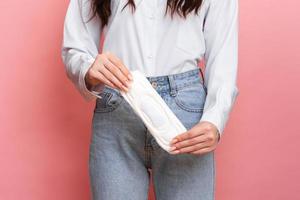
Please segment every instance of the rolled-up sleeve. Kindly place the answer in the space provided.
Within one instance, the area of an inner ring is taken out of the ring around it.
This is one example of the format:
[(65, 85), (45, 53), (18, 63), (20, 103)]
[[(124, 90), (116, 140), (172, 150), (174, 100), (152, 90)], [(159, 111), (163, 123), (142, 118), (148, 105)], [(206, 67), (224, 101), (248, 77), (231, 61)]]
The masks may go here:
[(65, 68), (66, 73), (68, 77), (73, 83), (86, 101), (91, 101), (97, 98), (97, 95), (101, 90), (103, 88), (103, 84), (99, 84), (93, 87), (89, 90), (85, 82), (85, 76), (90, 66), (94, 63), (95, 59), (98, 54), (99, 45), (101, 34), (101, 23), (97, 16), (88, 22), (88, 20), (91, 16), (91, 0), (70, 0), (65, 17), (64, 22), (63, 35), (63, 39), (61, 49), (61, 55)]
[(238, 0), (211, 0), (205, 18), (203, 29), (206, 50), (205, 55), (205, 85), (207, 89), (207, 95), (202, 117), (201, 117), (200, 121), (207, 121), (213, 123), (217, 128), (221, 136), (223, 132), (231, 110), (236, 99), (239, 93), (237, 86), (238, 55)]

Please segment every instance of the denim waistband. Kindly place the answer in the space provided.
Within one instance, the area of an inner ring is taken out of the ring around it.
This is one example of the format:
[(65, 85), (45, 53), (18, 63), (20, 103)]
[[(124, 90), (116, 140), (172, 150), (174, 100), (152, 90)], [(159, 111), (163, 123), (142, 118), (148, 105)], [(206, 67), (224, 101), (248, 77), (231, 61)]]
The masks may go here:
[(198, 68), (194, 69), (180, 73), (168, 75), (160, 76), (148, 76), (146, 77), (156, 91), (160, 93), (163, 92), (167, 92), (174, 93), (174, 94), (180, 89), (189, 85), (195, 84), (201, 82), (203, 85), (204, 81), (202, 69)]
[[(172, 95), (176, 95), (176, 94), (178, 90), (187, 86), (199, 83), (204, 84), (204, 77), (201, 68), (196, 68), (185, 72), (168, 75), (158, 76), (146, 76), (147, 79), (153, 87), (158, 93), (169, 93)], [(119, 90), (114, 89), (109, 87), (110, 86), (105, 86), (104, 89), (107, 92), (113, 92), (118, 94), (121, 95)], [(204, 88), (206, 88), (205, 85)]]

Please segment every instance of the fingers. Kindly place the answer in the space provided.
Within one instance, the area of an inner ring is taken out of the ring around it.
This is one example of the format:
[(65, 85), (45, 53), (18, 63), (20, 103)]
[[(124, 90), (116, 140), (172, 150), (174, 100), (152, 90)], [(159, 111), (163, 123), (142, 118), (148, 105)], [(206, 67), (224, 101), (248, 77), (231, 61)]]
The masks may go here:
[(194, 145), (200, 143), (202, 143), (208, 141), (208, 138), (203, 134), (190, 138), (183, 140), (172, 145), (173, 146), (177, 148), (175, 149), (178, 149)]
[(215, 149), (212, 148), (210, 147), (206, 148), (204, 148), (194, 151), (190, 152), (190, 154), (197, 155), (201, 155), (209, 152)]
[(93, 66), (89, 73), (90, 80), (88, 81), (94, 85), (98, 83), (99, 81), (111, 87), (120, 89), (125, 91), (128, 92), (132, 80), (132, 76), (130, 72), (124, 65), (121, 60), (111, 53), (109, 52), (105, 52), (107, 53), (100, 54), (97, 56), (96, 61)]
[(174, 150), (171, 152), (172, 154), (181, 153), (188, 153), (198, 151), (204, 148), (208, 148), (212, 145), (207, 141), (204, 142), (198, 143), (197, 143), (193, 145), (184, 147), (179, 149)]
[(171, 150), (171, 154), (185, 153), (200, 154), (210, 151), (216, 148), (217, 142), (217, 138), (216, 129), (212, 126), (209, 124), (205, 122), (206, 123), (199, 123), (189, 130), (177, 136), (170, 142)]
[(117, 87), (114, 83), (107, 79), (103, 74), (98, 71), (96, 71), (96, 73), (95, 77), (97, 77), (97, 79), (101, 81), (103, 83), (111, 87), (116, 89)]
[(117, 57), (112, 54), (113, 53), (107, 52), (109, 53), (105, 53), (105, 57), (104, 55), (102, 59), (103, 65), (104, 67), (102, 68), (101, 73), (109, 80), (116, 85), (119, 89), (124, 90), (127, 92), (130, 86), (130, 80), (133, 80), (129, 71)]
[(183, 141), (197, 136), (200, 135), (204, 134), (204, 131), (198, 132), (199, 131), (194, 131), (193, 127), (192, 129), (189, 130), (183, 133), (178, 135), (171, 141), (171, 145), (181, 141)]
[(131, 75), (129, 70), (128, 69), (118, 57), (113, 54), (109, 52), (106, 53), (108, 59), (115, 65), (113, 66), (116, 66), (127, 79), (132, 80), (132, 75)]
[(103, 61), (104, 66), (101, 71), (101, 72), (105, 77), (107, 79), (119, 88), (119, 89), (124, 90), (127, 92), (128, 91), (129, 83), (127, 83), (127, 79), (121, 73), (120, 75), (120, 70), (116, 70), (116, 67), (108, 60), (104, 58)]

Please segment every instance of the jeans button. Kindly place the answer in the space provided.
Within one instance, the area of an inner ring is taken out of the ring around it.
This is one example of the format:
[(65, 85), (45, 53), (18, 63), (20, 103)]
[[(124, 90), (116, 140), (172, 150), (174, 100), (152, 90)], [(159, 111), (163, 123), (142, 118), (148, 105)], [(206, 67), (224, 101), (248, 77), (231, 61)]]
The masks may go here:
[(152, 82), (151, 84), (153, 87), (154, 88), (158, 87), (157, 86), (157, 82)]

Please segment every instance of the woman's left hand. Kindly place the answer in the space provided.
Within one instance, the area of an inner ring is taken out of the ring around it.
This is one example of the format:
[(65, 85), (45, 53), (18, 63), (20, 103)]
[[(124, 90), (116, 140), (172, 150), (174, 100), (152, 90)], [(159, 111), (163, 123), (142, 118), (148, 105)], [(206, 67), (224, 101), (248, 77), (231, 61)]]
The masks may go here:
[(207, 153), (214, 150), (216, 147), (220, 139), (220, 136), (218, 131), (215, 125), (207, 121), (201, 121), (196, 125), (189, 130), (173, 138), (171, 142), (171, 146), (174, 149), (170, 152), (171, 154), (188, 153), (197, 155)]

